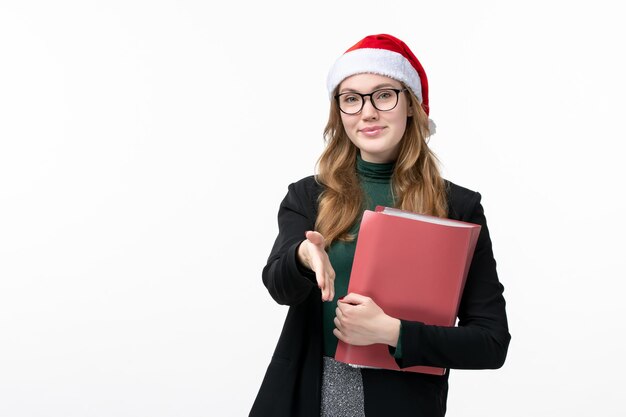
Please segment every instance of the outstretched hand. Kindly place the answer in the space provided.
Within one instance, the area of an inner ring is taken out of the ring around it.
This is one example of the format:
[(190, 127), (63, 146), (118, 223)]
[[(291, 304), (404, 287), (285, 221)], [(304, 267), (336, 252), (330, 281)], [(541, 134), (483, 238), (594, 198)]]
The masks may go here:
[(334, 335), (340, 340), (349, 344), (362, 346), (377, 343), (382, 343), (395, 347), (399, 336), (400, 324), (399, 320), (388, 315), (374, 302), (372, 298), (353, 293), (350, 293), (338, 301), (334, 323), (336, 327), (333, 331)]
[(305, 235), (306, 239), (300, 245), (297, 252), (300, 262), (307, 267), (315, 272), (318, 287), (322, 290), (322, 301), (332, 301), (335, 294), (334, 286), (335, 272), (331, 264), (327, 253), (325, 249), (325, 242), (324, 238), (319, 232), (311, 231), (307, 231)]

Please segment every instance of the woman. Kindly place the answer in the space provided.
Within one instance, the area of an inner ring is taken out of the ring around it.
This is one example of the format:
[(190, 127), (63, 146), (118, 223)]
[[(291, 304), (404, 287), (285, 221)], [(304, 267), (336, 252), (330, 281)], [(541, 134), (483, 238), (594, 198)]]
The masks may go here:
[[(434, 126), (428, 119), (428, 86), (425, 72), (411, 50), (400, 39), (384, 34), (365, 37), (338, 59), (328, 74), (328, 90), (331, 97), (330, 117), (324, 133), (327, 144), (318, 162), (318, 173), (290, 185), (278, 213), (279, 233), (262, 274), (263, 282), (277, 303), (290, 305), (283, 331), (249, 416), (441, 416), (445, 415), (449, 372), (442, 376), (380, 369), (353, 368), (333, 359), (338, 340), (357, 345), (385, 343), (400, 368), (418, 365), (462, 369), (493, 369), (503, 366), (510, 339), (502, 287), (498, 279), (480, 194), (446, 181), (440, 176), (435, 157), (426, 144)], [(376, 205), (393, 206), (411, 211), (475, 223), (482, 226), (460, 305), (458, 327), (433, 326), (389, 316), (370, 298), (347, 292), (360, 217), (365, 209), (373, 209)]]

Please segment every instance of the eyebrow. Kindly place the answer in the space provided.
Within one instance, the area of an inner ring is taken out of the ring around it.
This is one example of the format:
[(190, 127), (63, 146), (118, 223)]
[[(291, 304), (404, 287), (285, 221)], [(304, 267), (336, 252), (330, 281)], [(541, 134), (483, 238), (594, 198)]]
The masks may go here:
[[(393, 89), (401, 88), (394, 85), (390, 83), (383, 83), (377, 85), (373, 87), (371, 91), (374, 91), (383, 88), (395, 88)], [(343, 88), (339, 91), (339, 95), (340, 94), (348, 92), (359, 92), (355, 89), (350, 89), (352, 88), (343, 89)]]

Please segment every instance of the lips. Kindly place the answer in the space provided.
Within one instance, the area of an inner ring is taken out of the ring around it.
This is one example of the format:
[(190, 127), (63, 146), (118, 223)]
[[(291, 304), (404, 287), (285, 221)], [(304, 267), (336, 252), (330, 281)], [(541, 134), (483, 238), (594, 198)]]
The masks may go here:
[(383, 131), (384, 127), (380, 126), (370, 126), (372, 127), (368, 127), (361, 129), (360, 128), (360, 132), (366, 136), (373, 137), (378, 135)]

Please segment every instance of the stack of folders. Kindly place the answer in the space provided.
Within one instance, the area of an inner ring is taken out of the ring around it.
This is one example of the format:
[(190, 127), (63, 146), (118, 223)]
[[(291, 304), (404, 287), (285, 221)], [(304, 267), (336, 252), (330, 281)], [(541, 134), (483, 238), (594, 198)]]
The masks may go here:
[[(377, 206), (375, 211), (366, 210), (362, 217), (348, 289), (348, 293), (356, 293), (370, 297), (390, 316), (401, 319), (420, 322), (431, 325), (455, 326), (459, 305), (481, 226), (476, 224), (413, 213), (394, 208)], [(389, 353), (387, 345), (377, 344), (366, 346), (355, 346), (339, 341), (335, 359), (356, 366), (400, 370), (394, 359)], [(415, 366), (401, 369), (405, 371), (444, 375), (446, 369), (427, 366)]]

